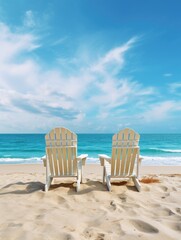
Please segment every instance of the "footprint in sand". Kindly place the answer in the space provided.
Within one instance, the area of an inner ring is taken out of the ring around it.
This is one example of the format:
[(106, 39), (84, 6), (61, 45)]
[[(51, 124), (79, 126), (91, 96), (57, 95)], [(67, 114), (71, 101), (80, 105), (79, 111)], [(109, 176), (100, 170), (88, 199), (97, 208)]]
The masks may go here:
[(149, 192), (150, 191), (150, 187), (146, 186), (143, 187), (145, 188), (143, 188), (145, 192)]
[(65, 198), (60, 196), (57, 196), (56, 200), (58, 204), (62, 204), (66, 202)]
[(122, 203), (125, 203), (127, 199), (127, 196), (124, 194), (120, 194), (122, 195), (119, 195), (120, 200), (121, 198)]
[[(97, 235), (94, 231), (90, 230), (86, 230), (84, 233), (84, 235), (86, 238), (87, 240), (87, 238), (91, 239), (100, 240), (105, 240), (105, 234), (103, 233), (98, 233)], [(94, 235), (96, 234), (96, 236)]]
[(175, 224), (174, 229), (177, 231), (181, 232), (181, 224), (177, 224), (179, 223)]
[(115, 202), (116, 201), (111, 201), (110, 204), (112, 206), (113, 210), (116, 210), (117, 206)]
[(39, 220), (43, 219), (45, 216), (44, 214), (38, 214), (37, 216), (36, 214), (36, 219)]
[(8, 227), (22, 227), (23, 225), (24, 224), (18, 223), (9, 223)]
[(175, 215), (175, 213), (169, 209), (168, 208), (164, 208), (165, 214), (169, 215), (167, 216)]
[(95, 240), (104, 240), (105, 238), (105, 234), (101, 233), (98, 233), (98, 234)]
[(164, 196), (160, 197), (163, 199), (164, 199), (170, 196), (170, 193), (165, 193)]
[(90, 238), (94, 235), (93, 234), (92, 231), (89, 230), (85, 230), (83, 235), (85, 235), (83, 236), (87, 238), (85, 239)]
[(181, 214), (181, 208), (176, 208), (176, 212), (180, 214)]
[(159, 231), (158, 229), (151, 225), (143, 221), (139, 220), (131, 220), (131, 222), (135, 228), (139, 231), (146, 233), (158, 233)]
[(72, 235), (68, 234), (65, 236), (65, 239), (68, 240), (74, 240), (75, 239)]
[(178, 190), (174, 187), (172, 187), (173, 192), (174, 191), (176, 191)]
[(161, 207), (157, 207), (157, 211), (156, 211), (153, 213), (157, 216), (171, 216), (176, 214), (174, 212), (168, 208), (160, 206)]
[(181, 224), (177, 223), (169, 223), (169, 225), (168, 226), (172, 229), (176, 231), (177, 231), (181, 232)]
[(161, 189), (165, 192), (169, 191), (167, 190), (169, 189), (165, 186), (160, 186)]

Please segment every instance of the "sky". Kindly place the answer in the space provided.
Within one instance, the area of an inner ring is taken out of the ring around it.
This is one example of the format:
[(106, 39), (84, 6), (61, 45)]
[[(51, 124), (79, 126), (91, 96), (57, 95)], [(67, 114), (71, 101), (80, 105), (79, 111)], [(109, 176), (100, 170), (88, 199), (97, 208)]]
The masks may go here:
[(134, 129), (140, 133), (181, 133), (181, 0), (175, 0), (93, 0), (13, 0), (0, 0), (0, 133), (45, 133), (56, 127), (63, 126), (77, 133), (114, 133), (126, 127)]

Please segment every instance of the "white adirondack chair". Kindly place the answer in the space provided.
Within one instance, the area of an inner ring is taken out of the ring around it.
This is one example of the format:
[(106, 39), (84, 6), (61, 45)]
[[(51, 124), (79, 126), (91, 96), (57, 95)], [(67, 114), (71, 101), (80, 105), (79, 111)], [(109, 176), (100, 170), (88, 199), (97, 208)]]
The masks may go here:
[(111, 189), (111, 178), (116, 178), (127, 179), (132, 178), (133, 181), (138, 191), (142, 190), (141, 189), (141, 186), (138, 179), (139, 173), (139, 167), (141, 159), (139, 156), (139, 146), (138, 146), (140, 135), (131, 129), (127, 128), (123, 130), (122, 130), (113, 136), (112, 141), (112, 157), (102, 154), (99, 155), (100, 162), (103, 167), (103, 182), (104, 184), (106, 178), (106, 181), (109, 192)]
[(59, 128), (55, 128), (50, 131), (45, 137), (46, 145), (46, 156), (42, 157), (42, 159), (46, 168), (46, 178), (45, 191), (48, 191), (49, 188), (53, 179), (53, 178), (68, 177), (75, 177), (77, 181), (76, 190), (79, 191), (80, 187), (80, 182), (82, 182), (82, 166), (85, 165), (85, 162), (88, 155), (86, 154), (82, 154), (79, 156), (77, 156), (77, 135), (66, 128), (61, 127)]

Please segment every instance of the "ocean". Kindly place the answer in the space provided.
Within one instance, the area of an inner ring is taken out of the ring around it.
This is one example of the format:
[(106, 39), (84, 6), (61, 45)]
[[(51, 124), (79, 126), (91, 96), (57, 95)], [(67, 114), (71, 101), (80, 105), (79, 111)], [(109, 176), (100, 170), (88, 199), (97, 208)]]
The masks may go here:
[[(41, 158), (45, 153), (45, 139), (44, 141), (45, 134), (0, 134), (0, 164), (15, 164), (42, 163)], [(171, 165), (180, 166), (181, 164), (181, 134), (141, 134), (140, 141), (140, 153), (143, 158), (142, 165), (157, 165), (167, 166)], [(113, 134), (78, 134), (78, 154), (84, 153), (88, 154), (88, 158), (87, 163), (99, 163), (98, 154), (106, 154), (111, 156), (111, 150), (112, 138)]]

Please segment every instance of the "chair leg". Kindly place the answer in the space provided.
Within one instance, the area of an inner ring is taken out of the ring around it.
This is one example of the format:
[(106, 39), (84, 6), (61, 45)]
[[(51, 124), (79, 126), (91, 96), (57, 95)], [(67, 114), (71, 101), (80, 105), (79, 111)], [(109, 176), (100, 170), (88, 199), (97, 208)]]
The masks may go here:
[(76, 191), (78, 192), (80, 189), (80, 184), (82, 177), (82, 175), (81, 168), (78, 168), (77, 171), (77, 180)]
[(45, 192), (47, 192), (48, 191), (50, 186), (53, 179), (52, 177), (47, 177), (45, 187)]
[(107, 176), (106, 174), (106, 182), (108, 190), (109, 191), (111, 191), (111, 187), (110, 176)]
[(45, 190), (46, 193), (48, 190), (48, 184), (46, 182), (45, 187), (44, 191)]
[(80, 188), (80, 179), (77, 179), (77, 181), (76, 192), (79, 192)]
[(80, 182), (83, 183), (83, 165), (81, 168), (81, 177)]
[(133, 176), (135, 177), (132, 177), (133, 181), (135, 185), (135, 186), (140, 193), (141, 189), (141, 186), (139, 181), (137, 177)]
[(103, 183), (105, 183), (105, 166), (103, 166)]

